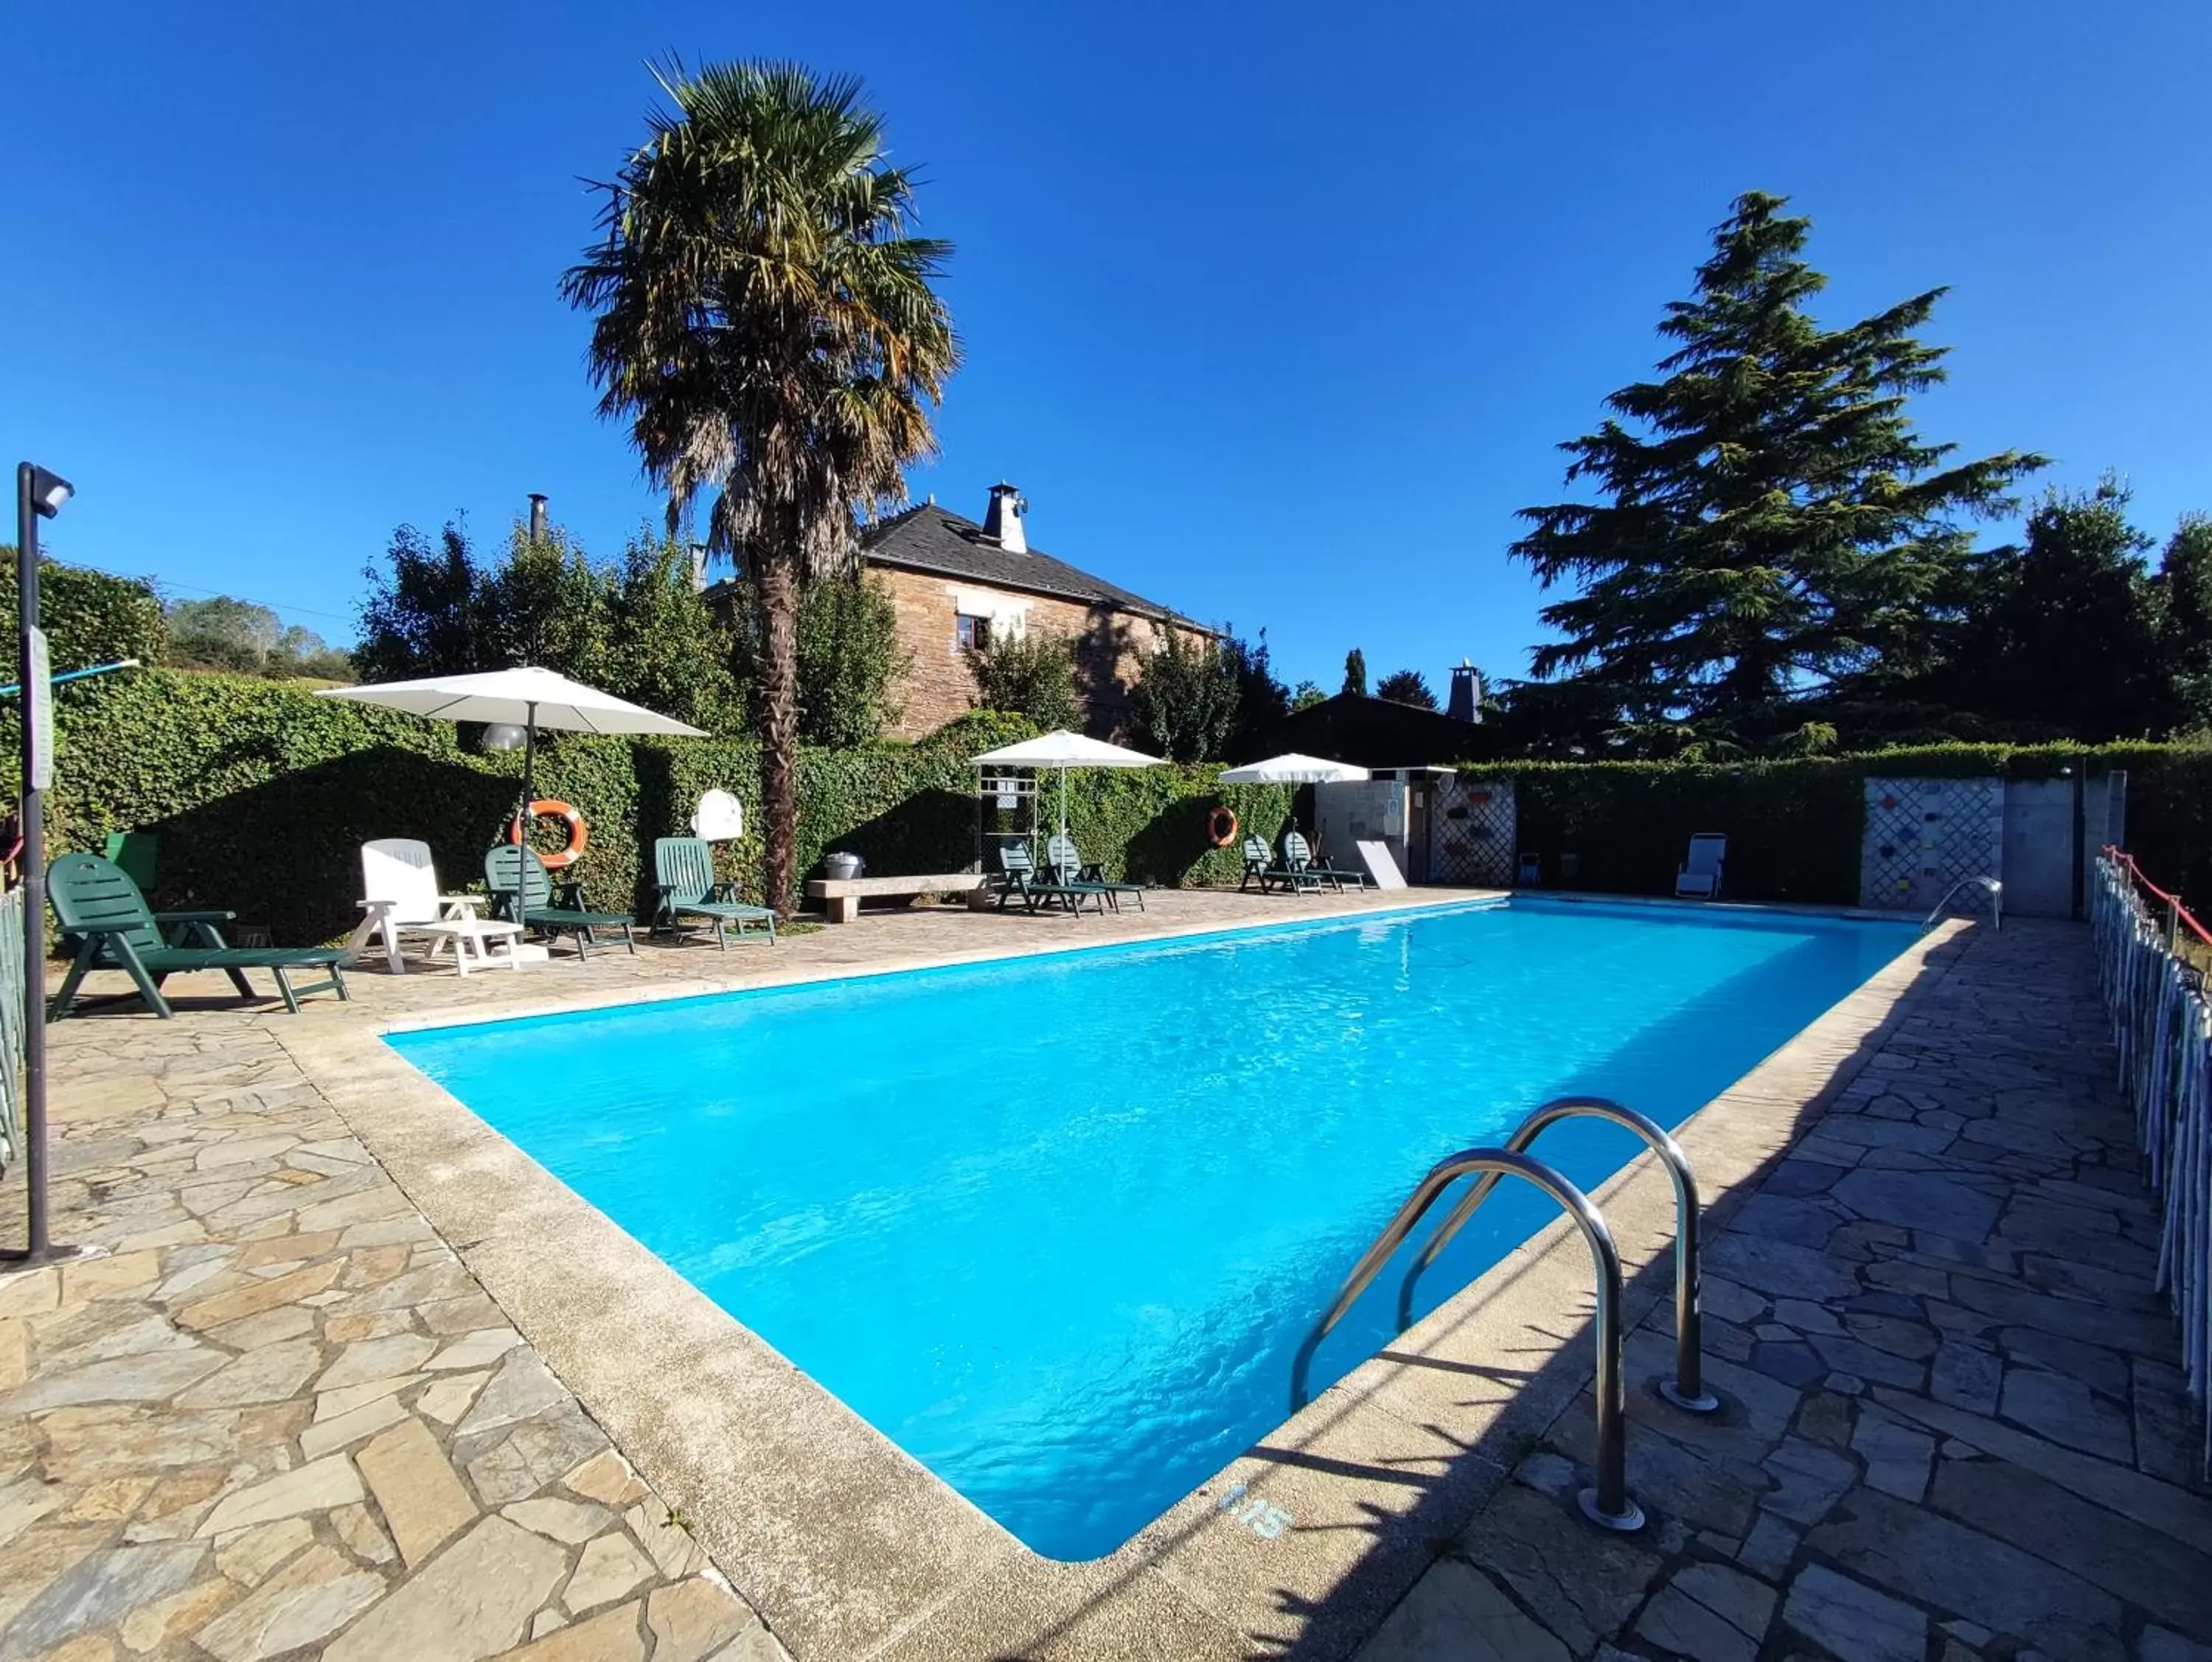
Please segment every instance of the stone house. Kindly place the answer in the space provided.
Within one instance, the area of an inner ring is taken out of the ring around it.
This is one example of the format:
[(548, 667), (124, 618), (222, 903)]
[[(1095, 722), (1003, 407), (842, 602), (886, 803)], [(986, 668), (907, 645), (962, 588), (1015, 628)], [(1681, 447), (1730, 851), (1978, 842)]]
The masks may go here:
[[(1022, 517), (1028, 505), (1012, 485), (994, 485), (985, 518), (978, 524), (928, 501), (864, 531), (860, 545), (864, 569), (887, 588), (896, 611), (898, 643), (908, 662), (891, 694), (902, 710), (892, 736), (916, 738), (975, 708), (977, 689), (969, 651), (994, 636), (1023, 638), (1042, 631), (1075, 642), (1076, 691), (1088, 734), (1107, 739), (1128, 735), (1132, 722), (1131, 694), (1164, 630), (1210, 640), (1216, 631), (1028, 545)], [(717, 585), (706, 596), (711, 605), (726, 586)]]

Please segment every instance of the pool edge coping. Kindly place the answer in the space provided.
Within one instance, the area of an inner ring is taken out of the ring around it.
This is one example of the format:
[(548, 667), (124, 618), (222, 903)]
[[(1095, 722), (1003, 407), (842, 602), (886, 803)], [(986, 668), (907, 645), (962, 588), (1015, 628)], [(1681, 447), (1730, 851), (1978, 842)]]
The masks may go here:
[[(1504, 1477), (1504, 1466), (1462, 1449), (1443, 1454), (1407, 1357), (1465, 1346), (1470, 1333), (1516, 1325), (1510, 1288), (1559, 1282), (1559, 1262), (1581, 1251), (1562, 1222), (1539, 1232), (1378, 1356), (1360, 1366), (1103, 1559), (1069, 1564), (1039, 1557), (384, 1043), (388, 1034), (540, 1015), (1251, 931), (1245, 926), (1170, 926), (1109, 944), (913, 955), (830, 977), (800, 971), (723, 983), (599, 994), (447, 1020), (272, 1027), (291, 1056), (579, 1399), (667, 1501), (692, 1519), (700, 1543), (801, 1661), (881, 1656), (956, 1657), (976, 1588), (994, 1588), (994, 1602), (1038, 1611), (1170, 1604), (1225, 1640), (1254, 1626), (1234, 1591), (1253, 1571), (1218, 1549), (1231, 1531), (1214, 1498), (1231, 1481), (1260, 1491), (1319, 1446), (1401, 1444), (1401, 1459), (1467, 1464), (1470, 1507)], [(1715, 1110), (1732, 1102), (1756, 1119), (1794, 1121), (1858, 1070), (1838, 1071), (1889, 1022), (1931, 961), (1969, 926), (1955, 922), (1927, 932), (1686, 1121), (1676, 1134), (1698, 1161), (1710, 1212), (1724, 1209), (1733, 1186), (1792, 1136), (1740, 1138), (1751, 1157), (1705, 1160)], [(1597, 1190), (1632, 1275), (1668, 1250), (1672, 1191), (1650, 1157), (1640, 1157)], [(1264, 929), (1458, 908), (1492, 895), (1462, 892), (1260, 925)], [(1315, 1563), (1298, 1574), (1300, 1597), (1327, 1598), (1329, 1567)], [(1492, 1418), (1518, 1424), (1545, 1406), (1514, 1392)], [(1276, 1553), (1258, 1572), (1280, 1595), (1294, 1553)], [(1809, 1094), (1787, 1083), (1808, 1064), (1830, 1071)], [(1543, 1423), (1571, 1402), (1588, 1371), (1575, 1379)], [(1652, 1304), (1644, 1295), (1626, 1313), (1632, 1327)], [(1346, 1479), (1340, 1501), (1373, 1487)]]

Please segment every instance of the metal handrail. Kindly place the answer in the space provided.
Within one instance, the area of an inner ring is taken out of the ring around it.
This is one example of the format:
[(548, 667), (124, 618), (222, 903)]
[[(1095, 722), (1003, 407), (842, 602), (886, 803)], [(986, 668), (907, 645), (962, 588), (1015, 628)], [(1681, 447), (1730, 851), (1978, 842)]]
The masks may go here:
[(1292, 1367), (1291, 1404), (1294, 1412), (1306, 1404), (1310, 1364), (1320, 1344), (1369, 1286), (1439, 1196), (1461, 1177), (1477, 1172), (1517, 1175), (1552, 1197), (1576, 1221), (1591, 1251), (1596, 1281), (1595, 1348), (1596, 1483), (1577, 1497), (1583, 1513), (1605, 1528), (1626, 1532), (1642, 1528), (1645, 1515), (1625, 1489), (1625, 1396), (1621, 1365), (1621, 1272), (1619, 1254), (1601, 1214), (1576, 1186), (1552, 1167), (1516, 1150), (1486, 1147), (1465, 1150), (1448, 1157), (1431, 1170), (1346, 1279), (1331, 1305), (1302, 1344)]
[(1986, 874), (1974, 874), (1959, 879), (1949, 886), (1921, 926), (1923, 930), (1934, 927), (1952, 899), (1960, 890), (1971, 885), (1978, 884), (1984, 886), (1990, 897), (1993, 928), (2001, 931), (2002, 893), (2003, 885), (1999, 880)]
[[(1510, 1152), (1524, 1152), (1547, 1127), (1569, 1117), (1595, 1117), (1634, 1131), (1657, 1155), (1668, 1172), (1676, 1200), (1675, 1291), (1676, 1377), (1660, 1385), (1661, 1394), (1674, 1406), (1693, 1414), (1717, 1411), (1721, 1403), (1702, 1385), (1700, 1204), (1693, 1168), (1668, 1133), (1645, 1116), (1607, 1098), (1570, 1095), (1553, 1100), (1530, 1112), (1504, 1145)], [(1479, 1178), (1415, 1258), (1401, 1284), (1396, 1316), (1400, 1332), (1410, 1325), (1414, 1283), (1486, 1200), (1498, 1179), (1492, 1172)]]

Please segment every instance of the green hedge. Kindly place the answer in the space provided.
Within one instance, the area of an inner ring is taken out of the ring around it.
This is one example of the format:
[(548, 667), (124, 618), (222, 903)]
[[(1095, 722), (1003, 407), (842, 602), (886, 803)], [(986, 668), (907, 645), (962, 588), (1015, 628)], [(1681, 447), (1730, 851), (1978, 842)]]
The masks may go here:
[(2129, 772), (2128, 841), (2148, 871), (2170, 873), (2190, 892), (2212, 897), (2212, 753), (2197, 746), (2132, 742), (2097, 746), (1948, 745), (1898, 749), (1843, 757), (1708, 765), (1664, 763), (1511, 763), (1462, 768), (1468, 779), (1511, 776), (1516, 782), (1521, 849), (1540, 856), (1547, 882), (1562, 882), (1562, 855), (1575, 855), (1574, 887), (1633, 894), (1669, 894), (1687, 838), (1700, 830), (1729, 833), (1729, 889), (1739, 898), (1821, 904), (1856, 904), (1864, 814), (1863, 781), (1871, 776), (2051, 779), (2076, 766), (2095, 777), (2118, 768)]
[(2201, 917), (2212, 911), (2212, 752), (2199, 749), (2172, 753), (2153, 766), (2139, 766), (2130, 772), (2127, 807), (2127, 844), (2150, 880), (2162, 887), (2178, 892)]
[[(358, 844), (375, 837), (416, 837), (429, 843), (448, 887), (471, 884), (514, 801), (521, 758), (467, 752), (454, 728), (254, 679), (154, 670), (64, 688), (58, 707), (58, 785), (51, 798), (53, 847), (98, 849), (111, 830), (149, 829), (160, 836), (159, 903), (168, 906), (228, 905), (286, 943), (334, 938), (357, 919)], [(861, 854), (878, 873), (962, 870), (975, 861), (977, 824), (974, 754), (1035, 732), (1022, 718), (979, 712), (914, 745), (887, 741), (846, 751), (806, 749), (800, 758), (800, 881), (832, 846)], [(580, 873), (595, 904), (648, 906), (652, 839), (682, 833), (700, 794), (713, 786), (732, 791), (748, 808), (747, 837), (718, 847), (725, 874), (759, 893), (759, 750), (750, 740), (627, 740), (559, 735), (539, 749), (535, 782), (541, 794), (573, 802), (586, 818), (592, 845)], [(1088, 771), (1071, 776), (1070, 827), (1084, 853), (1118, 874), (1171, 885), (1236, 880), (1242, 867), (1234, 850), (1212, 850), (1204, 837), (1206, 812), (1225, 799), (1251, 826), (1272, 837), (1287, 818), (1291, 795), (1283, 788), (1217, 787), (1214, 768), (1162, 767), (1133, 774)]]
[[(40, 557), (40, 622), (48, 639), (51, 667), (56, 674), (131, 658), (150, 663), (161, 658), (167, 646), (166, 618), (150, 580), (126, 578)], [(20, 590), (17, 551), (12, 545), (0, 545), (0, 639), (5, 639), (9, 665), (15, 661)], [(14, 680), (12, 670), (2, 680)]]
[(1856, 902), (1863, 811), (1861, 770), (1846, 761), (1750, 764), (1740, 769), (1646, 764), (1543, 764), (1514, 768), (1521, 851), (1539, 856), (1546, 881), (1610, 893), (1671, 894), (1682, 852), (1694, 832), (1720, 831), (1729, 833), (1729, 887), (1736, 898), (1804, 902)]
[[(391, 714), (258, 679), (157, 670), (120, 674), (59, 689), (52, 845), (96, 849), (112, 829), (150, 829), (161, 836), (159, 901), (170, 906), (229, 905), (288, 944), (343, 934), (357, 917), (358, 844), (374, 837), (416, 837), (430, 843), (448, 886), (470, 885), (513, 802), (520, 757), (471, 753), (453, 726)], [(1636, 763), (1510, 763), (1465, 770), (1468, 776), (1516, 780), (1522, 849), (1542, 857), (1547, 880), (1559, 881), (1560, 854), (1577, 855), (1576, 886), (1625, 893), (1667, 893), (1687, 837), (1704, 829), (1729, 831), (1730, 889), (1742, 898), (1847, 904), (1856, 900), (1866, 776), (2050, 777), (2069, 766), (2130, 770), (2130, 843), (2153, 877), (2196, 899), (2212, 900), (2212, 752), (2195, 747), (2126, 744), (2094, 748), (1954, 746), (1734, 766)], [(1022, 718), (978, 713), (920, 741), (801, 752), (800, 880), (832, 847), (860, 853), (880, 873), (963, 869), (975, 860), (978, 816), (972, 755), (1032, 732)], [(682, 832), (697, 797), (710, 786), (730, 790), (748, 807), (748, 837), (719, 849), (726, 874), (759, 894), (759, 752), (749, 740), (640, 741), (558, 736), (539, 752), (538, 789), (575, 804), (588, 820), (592, 846), (581, 874), (596, 904), (648, 905), (652, 838)], [(1237, 880), (1238, 851), (1210, 848), (1206, 815), (1224, 801), (1249, 829), (1273, 838), (1291, 814), (1293, 793), (1283, 788), (1221, 788), (1211, 765), (1073, 774), (1068, 821), (1082, 853), (1121, 876), (1175, 886)], [(1048, 776), (1039, 815), (1056, 819), (1058, 790)], [(14, 714), (0, 710), (9, 758)]]

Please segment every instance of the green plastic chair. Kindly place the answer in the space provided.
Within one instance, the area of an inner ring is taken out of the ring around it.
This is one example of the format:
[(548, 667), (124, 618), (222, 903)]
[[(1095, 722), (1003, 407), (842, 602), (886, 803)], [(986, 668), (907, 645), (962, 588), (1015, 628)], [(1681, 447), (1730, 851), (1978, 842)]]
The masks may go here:
[[(224, 971), (241, 997), (258, 998), (243, 971), (249, 969), (270, 970), (288, 1012), (299, 1013), (299, 995), (329, 989), (348, 999), (340, 965), (344, 953), (336, 948), (235, 947), (226, 944), (220, 928), (235, 916), (228, 910), (153, 913), (131, 876), (113, 861), (88, 853), (61, 855), (48, 867), (48, 898), (63, 934), (77, 941), (75, 959), (53, 1001), (49, 1019), (57, 1021), (71, 1014), (82, 978), (94, 969), (118, 969), (130, 975), (145, 1004), (163, 1019), (174, 1014), (159, 989), (168, 975), (201, 970)], [(302, 969), (327, 970), (329, 978), (295, 988), (288, 972)]]
[(1073, 837), (1061, 832), (1048, 839), (1046, 859), (1055, 880), (1063, 886), (1094, 888), (1103, 892), (1107, 904), (1118, 912), (1121, 896), (1134, 896), (1140, 911), (1146, 910), (1143, 885), (1107, 879), (1102, 865), (1084, 863)]
[(1105, 909), (1105, 894), (1098, 886), (1057, 882), (1041, 875), (1027, 843), (1010, 841), (999, 849), (1003, 877), (999, 897), (999, 910), (1004, 910), (1011, 899), (1020, 896), (1028, 911), (1035, 914), (1042, 905), (1061, 904), (1079, 914), (1085, 898), (1094, 900), (1102, 914)]
[(1364, 891), (1369, 880), (1364, 873), (1347, 871), (1314, 861), (1310, 844), (1301, 832), (1291, 829), (1283, 838), (1283, 866), (1288, 869), (1310, 874), (1322, 880), (1340, 892), (1349, 883)]
[(696, 837), (665, 837), (655, 840), (654, 855), (659, 900), (653, 928), (681, 934), (686, 918), (713, 925), (719, 948), (726, 952), (728, 927), (734, 923), (739, 940), (744, 939), (747, 927), (764, 925), (769, 945), (775, 941), (775, 915), (771, 908), (743, 903), (737, 899), (738, 885), (715, 880), (711, 849), (706, 840)]
[(105, 841), (104, 855), (125, 873), (137, 886), (143, 897), (152, 895), (155, 891), (158, 861), (158, 836), (155, 832), (132, 831), (110, 832)]
[(1286, 862), (1278, 862), (1265, 839), (1255, 834), (1248, 836), (1243, 840), (1244, 872), (1239, 892), (1247, 890), (1255, 879), (1258, 880), (1261, 893), (1279, 886), (1287, 892), (1319, 891), (1324, 881), (1317, 874)]
[(500, 843), (486, 852), (484, 865), (488, 890), (495, 898), (500, 915), (556, 937), (566, 933), (574, 937), (580, 960), (586, 959), (597, 930), (620, 928), (628, 950), (635, 956), (634, 919), (629, 914), (587, 910), (580, 880), (555, 883), (535, 849), (511, 843)]

